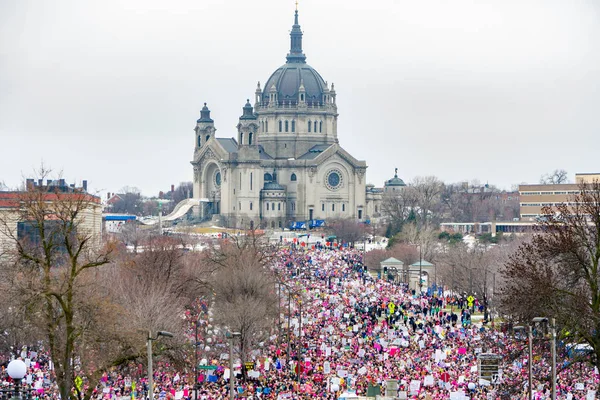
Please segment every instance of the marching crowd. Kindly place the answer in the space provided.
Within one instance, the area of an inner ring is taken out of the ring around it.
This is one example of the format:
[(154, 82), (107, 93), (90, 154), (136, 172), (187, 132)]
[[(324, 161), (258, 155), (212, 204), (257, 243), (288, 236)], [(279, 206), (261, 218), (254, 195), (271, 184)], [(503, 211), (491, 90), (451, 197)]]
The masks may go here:
[[(237, 398), (260, 399), (337, 399), (341, 397), (385, 395), (387, 389), (393, 391), (395, 397), (411, 399), (528, 399), (528, 360), (527, 343), (515, 337), (513, 332), (495, 328), (472, 316), (466, 306), (438, 292), (420, 296), (405, 286), (396, 284), (371, 276), (363, 267), (361, 253), (353, 249), (313, 248), (280, 248), (275, 266), (280, 276), (284, 276), (287, 290), (294, 295), (282, 294), (281, 327), (275, 327), (270, 340), (252, 354), (253, 364), (246, 373), (246, 379), (236, 379), (235, 391)], [(229, 398), (229, 361), (223, 357), (205, 360), (209, 368), (202, 369), (196, 394), (192, 369), (177, 371), (167, 364), (158, 364), (155, 369), (155, 399), (195, 399), (213, 400)], [(593, 399), (600, 380), (598, 370), (586, 364), (572, 364), (563, 348), (559, 358), (557, 399)], [(148, 387), (141, 364), (136, 371), (123, 371), (105, 374), (95, 396), (102, 399), (143, 398)], [(550, 360), (547, 343), (540, 341), (534, 351), (532, 388), (535, 399), (550, 399)], [(42, 354), (24, 350), (31, 371), (26, 380), (39, 397), (57, 397), (46, 385), (51, 381), (49, 362)], [(478, 368), (478, 355), (492, 352), (500, 357), (499, 369), (492, 378), (480, 380)], [(238, 365), (234, 372), (239, 373), (242, 366)]]

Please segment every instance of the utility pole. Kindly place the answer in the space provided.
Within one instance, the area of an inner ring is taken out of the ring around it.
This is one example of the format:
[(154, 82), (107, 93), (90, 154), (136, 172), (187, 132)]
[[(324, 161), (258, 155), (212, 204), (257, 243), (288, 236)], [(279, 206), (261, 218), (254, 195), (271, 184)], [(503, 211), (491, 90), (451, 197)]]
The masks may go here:
[(147, 342), (147, 349), (148, 367), (147, 365), (148, 373), (148, 400), (153, 400), (153, 390), (154, 392), (153, 383), (153, 371), (152, 348), (152, 336), (150, 331), (148, 331)]
[(556, 329), (556, 323), (555, 318), (551, 318), (551, 342), (552, 364), (552, 374), (551, 395), (551, 399), (556, 400), (556, 382), (557, 378), (556, 363), (556, 336), (557, 338)]
[(194, 361), (194, 373), (195, 379), (194, 386), (195, 400), (198, 400), (198, 377), (199, 379), (198, 372), (198, 328), (199, 318), (197, 318), (195, 324), (195, 345), (194, 350), (195, 348)]
[(532, 342), (533, 338), (533, 328), (531, 324), (529, 324), (528, 329), (528, 344), (529, 348), (528, 373), (528, 390), (529, 400), (533, 400), (532, 391), (532, 376), (533, 354)]
[(301, 366), (301, 362), (303, 358), (302, 349), (302, 300), (300, 296), (299, 301), (299, 321), (298, 344), (297, 354), (298, 362), (297, 366), (298, 370), (297, 377), (298, 384), (301, 384), (301, 370), (302, 370)]
[(419, 249), (420, 253), (419, 260), (419, 297), (423, 296), (422, 295), (422, 246), (423, 245), (419, 244)]

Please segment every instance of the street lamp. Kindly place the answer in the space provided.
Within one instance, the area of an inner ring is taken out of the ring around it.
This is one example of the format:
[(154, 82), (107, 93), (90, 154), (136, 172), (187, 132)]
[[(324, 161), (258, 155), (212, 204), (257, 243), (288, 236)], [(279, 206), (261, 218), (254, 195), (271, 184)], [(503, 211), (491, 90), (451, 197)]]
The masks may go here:
[(235, 380), (235, 376), (233, 368), (233, 339), (236, 337), (241, 337), (241, 333), (239, 332), (227, 332), (226, 334), (226, 338), (229, 339), (230, 345), (230, 352), (229, 356), (230, 362), (230, 400), (234, 400), (235, 399), (234, 392)]
[[(551, 338), (551, 346), (552, 368), (551, 397), (552, 400), (556, 400), (556, 378), (557, 380), (556, 370), (556, 323), (553, 317), (550, 322)], [(547, 324), (549, 321), (549, 319), (545, 317), (536, 317), (531, 320), (535, 324)]]
[[(17, 359), (10, 362), (7, 367), (6, 370), (8, 374), (14, 381), (14, 398), (21, 398), (20, 393), (20, 386), (21, 380), (25, 377), (27, 370), (27, 366), (21, 359)], [(6, 393), (10, 393), (12, 390), (1, 390), (1, 392)]]
[(157, 339), (161, 336), (172, 338), (174, 336), (172, 333), (165, 331), (158, 331), (156, 337), (152, 337), (151, 331), (148, 331), (147, 342), (148, 371), (148, 399), (153, 400), (153, 390), (154, 392), (153, 383), (153, 373), (152, 350), (152, 342)]
[(529, 356), (528, 365), (528, 396), (529, 400), (533, 400), (532, 391), (532, 364), (533, 360), (532, 353), (532, 340), (533, 332), (532, 327), (530, 324), (527, 329), (523, 326), (515, 326), (514, 329), (515, 332), (520, 332), (524, 333), (527, 330), (528, 334), (528, 358)]

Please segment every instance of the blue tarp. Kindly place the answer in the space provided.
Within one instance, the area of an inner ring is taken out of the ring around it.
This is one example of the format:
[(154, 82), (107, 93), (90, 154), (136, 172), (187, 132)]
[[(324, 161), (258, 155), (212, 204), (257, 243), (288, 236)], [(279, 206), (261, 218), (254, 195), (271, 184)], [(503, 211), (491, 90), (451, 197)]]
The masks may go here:
[(107, 221), (125, 221), (136, 220), (136, 216), (132, 215), (105, 215), (107, 216), (103, 216), (103, 219)]

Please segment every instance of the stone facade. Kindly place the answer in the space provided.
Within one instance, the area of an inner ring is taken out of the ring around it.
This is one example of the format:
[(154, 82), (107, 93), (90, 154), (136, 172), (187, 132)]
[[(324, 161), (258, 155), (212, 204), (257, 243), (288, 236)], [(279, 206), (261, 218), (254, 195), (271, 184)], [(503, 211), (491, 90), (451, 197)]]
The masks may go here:
[(291, 33), (291, 46), (286, 63), (271, 75), (263, 90), (259, 83), (255, 92), (254, 106), (247, 101), (237, 127), (237, 138), (216, 138), (215, 126), (205, 103), (195, 128), (195, 149), (192, 163), (194, 172), (194, 195), (203, 204), (195, 211), (202, 218), (218, 215), (224, 226), (246, 228), (253, 227), (286, 228), (291, 222), (315, 219), (346, 218), (365, 220), (374, 216), (382, 195), (366, 185), (366, 162), (357, 160), (339, 145), (337, 127), (338, 113), (334, 85), (323, 80), (319, 73), (307, 64), (302, 48), (302, 35), (296, 10), (295, 21)]

